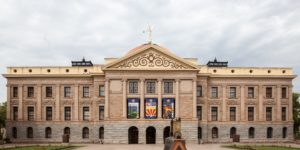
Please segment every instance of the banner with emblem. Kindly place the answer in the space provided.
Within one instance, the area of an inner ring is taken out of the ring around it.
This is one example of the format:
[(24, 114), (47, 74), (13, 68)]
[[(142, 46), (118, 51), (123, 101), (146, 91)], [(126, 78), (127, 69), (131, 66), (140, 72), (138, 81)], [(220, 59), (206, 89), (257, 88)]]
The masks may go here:
[(135, 119), (139, 118), (140, 112), (140, 99), (138, 98), (128, 98), (127, 101), (127, 118), (131, 119)]
[(164, 98), (162, 99), (163, 105), (163, 118), (166, 119), (170, 119), (175, 118), (175, 99), (173, 98)]
[(157, 98), (146, 98), (145, 101), (145, 118), (148, 119), (156, 119), (157, 117)]

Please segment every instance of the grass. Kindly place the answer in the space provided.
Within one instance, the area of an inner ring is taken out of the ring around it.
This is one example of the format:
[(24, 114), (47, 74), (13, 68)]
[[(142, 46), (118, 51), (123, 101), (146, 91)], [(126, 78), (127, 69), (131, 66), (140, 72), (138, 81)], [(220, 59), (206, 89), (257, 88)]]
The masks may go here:
[(274, 146), (258, 146), (252, 145), (254, 146), (250, 145), (227, 145), (229, 146), (224, 146), (222, 147), (228, 148), (240, 150), (300, 150), (299, 148), (286, 147)]
[(23, 147), (19, 147), (7, 148), (3, 148), (3, 150), (72, 150), (79, 147), (74, 146), (25, 146)]

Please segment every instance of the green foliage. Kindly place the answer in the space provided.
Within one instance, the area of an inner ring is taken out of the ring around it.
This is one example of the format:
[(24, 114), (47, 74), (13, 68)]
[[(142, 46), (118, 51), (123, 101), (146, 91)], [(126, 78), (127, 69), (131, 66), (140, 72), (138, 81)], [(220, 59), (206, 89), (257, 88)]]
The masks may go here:
[(6, 110), (7, 103), (5, 102), (3, 103), (1, 103), (0, 106), (0, 127), (4, 127), (5, 126), (6, 116), (6, 112), (7, 108)]
[(293, 93), (293, 112), (294, 128), (294, 132), (295, 134), (299, 132), (300, 118), (300, 103), (298, 99), (299, 98), (299, 94), (295, 93)]

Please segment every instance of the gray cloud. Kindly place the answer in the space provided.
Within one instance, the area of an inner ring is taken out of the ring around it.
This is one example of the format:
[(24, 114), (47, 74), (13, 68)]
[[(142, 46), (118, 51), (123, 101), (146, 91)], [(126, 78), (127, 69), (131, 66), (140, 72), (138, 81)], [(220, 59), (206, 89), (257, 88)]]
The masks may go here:
[[(149, 22), (155, 26), (153, 36), (154, 42), (172, 50), (176, 54), (183, 57), (199, 57), (199, 63), (204, 64), (215, 57), (229, 61), (231, 66), (248, 66), (293, 67), (296, 74), (300, 74), (299, 55), (297, 51), (300, 47), (300, 20), (300, 1), (287, 0), (283, 1), (271, 0), (259, 1), (231, 0), (225, 1), (219, 0), (205, 1), (187, 0), (183, 1), (167, 0), (138, 1), (130, 0), (123, 0), (119, 1), (109, 0), (98, 1), (94, 0), (85, 1), (63, 0), (44, 1), (32, 0), (0, 0), (0, 54), (1, 58), (0, 73), (4, 73), (7, 66), (22, 65), (70, 65), (71, 60), (81, 59), (83, 56), (95, 63), (104, 63), (103, 57), (122, 57), (129, 49), (146, 42), (146, 36), (141, 33)], [(0, 101), (6, 100), (5, 78), (0, 78)], [(300, 79), (296, 78), (294, 82), (294, 91), (300, 92)]]

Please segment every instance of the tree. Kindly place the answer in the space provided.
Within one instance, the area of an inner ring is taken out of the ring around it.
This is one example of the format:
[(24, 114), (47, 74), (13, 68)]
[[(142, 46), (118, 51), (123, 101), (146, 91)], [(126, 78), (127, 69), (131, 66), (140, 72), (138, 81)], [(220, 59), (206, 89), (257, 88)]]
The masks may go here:
[(5, 126), (6, 116), (7, 104), (8, 103), (4, 102), (0, 104), (0, 127), (4, 127)]
[(293, 112), (294, 128), (294, 133), (295, 133), (299, 132), (300, 120), (300, 103), (298, 99), (299, 99), (299, 94), (295, 93), (293, 93)]

